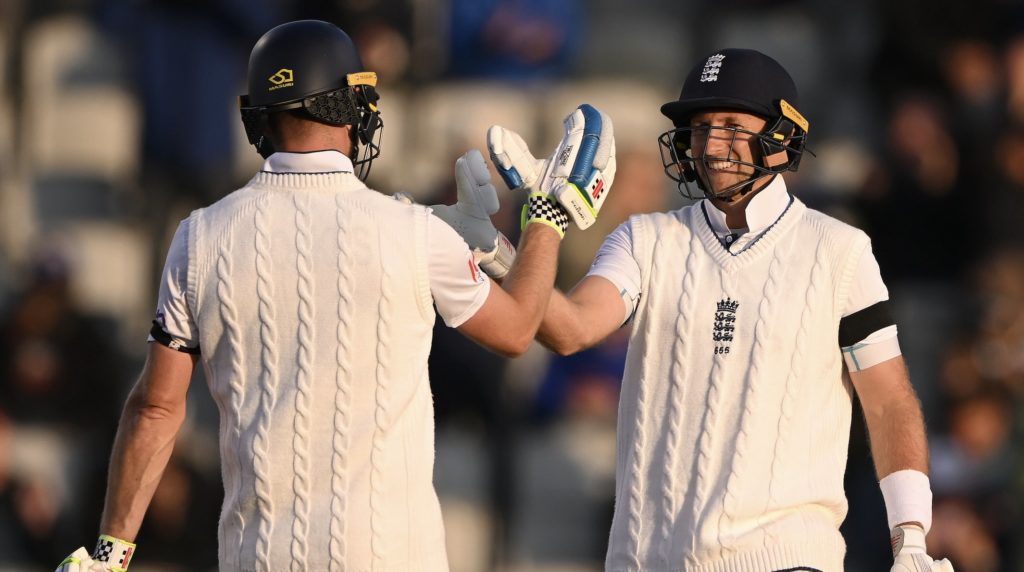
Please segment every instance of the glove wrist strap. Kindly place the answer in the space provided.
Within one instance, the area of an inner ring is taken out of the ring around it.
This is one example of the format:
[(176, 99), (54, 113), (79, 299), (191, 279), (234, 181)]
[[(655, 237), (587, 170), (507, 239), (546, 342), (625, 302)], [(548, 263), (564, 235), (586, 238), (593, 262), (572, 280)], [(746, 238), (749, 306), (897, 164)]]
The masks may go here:
[(495, 246), (490, 250), (485, 252), (478, 249), (474, 251), (474, 257), (481, 268), (493, 279), (503, 279), (509, 271), (516, 257), (516, 249), (500, 230), (495, 238)]
[(121, 572), (127, 570), (130, 561), (136, 549), (136, 545), (132, 543), (107, 535), (100, 535), (98, 539), (97, 545), (92, 555), (92, 559), (98, 562), (107, 563), (114, 572)]
[(546, 225), (558, 232), (560, 238), (564, 238), (570, 217), (563, 207), (556, 202), (548, 195), (536, 192), (531, 192), (528, 198), (527, 204), (523, 206), (521, 226), (524, 230), (528, 224), (537, 223)]

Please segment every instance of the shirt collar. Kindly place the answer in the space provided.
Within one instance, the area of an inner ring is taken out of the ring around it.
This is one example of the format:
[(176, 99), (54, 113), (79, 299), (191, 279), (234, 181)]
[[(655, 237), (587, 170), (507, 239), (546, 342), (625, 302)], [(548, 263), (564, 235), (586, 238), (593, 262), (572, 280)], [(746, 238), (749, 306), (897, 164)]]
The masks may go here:
[(261, 170), (265, 172), (278, 173), (310, 173), (353, 172), (353, 165), (349, 157), (336, 150), (326, 150), (303, 153), (283, 152), (276, 152), (266, 159)]
[[(757, 234), (770, 226), (785, 212), (789, 202), (789, 196), (786, 185), (782, 176), (776, 175), (770, 183), (763, 189), (755, 194), (745, 208), (747, 227), (746, 232)], [(720, 235), (727, 235), (738, 229), (729, 229), (726, 223), (726, 214), (720, 210), (709, 199), (703, 199), (707, 204), (704, 209), (713, 230)]]

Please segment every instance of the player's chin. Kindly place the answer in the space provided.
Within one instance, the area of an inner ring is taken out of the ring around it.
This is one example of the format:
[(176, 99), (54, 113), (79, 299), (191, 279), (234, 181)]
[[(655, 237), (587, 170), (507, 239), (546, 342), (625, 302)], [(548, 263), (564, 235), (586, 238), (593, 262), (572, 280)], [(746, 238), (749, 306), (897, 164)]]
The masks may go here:
[(746, 179), (735, 174), (714, 173), (704, 179), (709, 183), (710, 188), (720, 191), (731, 187), (740, 183)]

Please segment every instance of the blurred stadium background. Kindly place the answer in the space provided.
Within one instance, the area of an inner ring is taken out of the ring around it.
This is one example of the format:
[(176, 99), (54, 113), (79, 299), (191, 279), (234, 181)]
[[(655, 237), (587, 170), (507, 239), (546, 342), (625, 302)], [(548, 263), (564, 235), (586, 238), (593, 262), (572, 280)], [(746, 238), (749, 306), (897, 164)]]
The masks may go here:
[[(142, 364), (159, 270), (176, 221), (245, 182), (261, 163), (243, 137), (235, 106), (251, 45), (271, 25), (297, 18), (330, 19), (354, 35), (368, 67), (380, 74), (385, 151), (372, 170), (370, 185), (386, 192), (407, 191), (426, 203), (454, 201), (451, 173), (454, 157), (482, 144), (486, 126), (497, 122), (520, 130), (539, 155), (558, 141), (562, 117), (583, 101), (595, 104), (615, 119), (619, 158), (616, 187), (595, 230), (571, 234), (562, 250), (559, 284), (567, 288), (583, 275), (605, 234), (632, 213), (672, 208), (684, 204), (662, 171), (655, 137), (669, 126), (657, 107), (676, 96), (686, 70), (703, 54), (720, 47), (755, 47), (779, 59), (797, 79), (816, 157), (805, 159), (789, 186), (804, 202), (868, 230), (897, 309), (901, 342), (929, 424), (936, 517), (928, 546), (964, 572), (1024, 571), (1021, 456), (1024, 379), (1024, 5), (1017, 0), (536, 0), (1, 0), (0, 10), (0, 570), (49, 570), (76, 546), (93, 543), (101, 509), (107, 459), (122, 400)], [(613, 503), (614, 425), (626, 330), (584, 355), (561, 360), (538, 347), (514, 362), (495, 357), (440, 326), (431, 360), (438, 426), (436, 483), (444, 509), (453, 571), (600, 571)], [(139, 536), (138, 570), (213, 570), (216, 564), (215, 529), (220, 500), (215, 411), (201, 377), (192, 385), (189, 420)], [(853, 426), (848, 472), (847, 571), (889, 569), (886, 523), (860, 418)], [(500, 225), (514, 239), (519, 199), (504, 191)]]

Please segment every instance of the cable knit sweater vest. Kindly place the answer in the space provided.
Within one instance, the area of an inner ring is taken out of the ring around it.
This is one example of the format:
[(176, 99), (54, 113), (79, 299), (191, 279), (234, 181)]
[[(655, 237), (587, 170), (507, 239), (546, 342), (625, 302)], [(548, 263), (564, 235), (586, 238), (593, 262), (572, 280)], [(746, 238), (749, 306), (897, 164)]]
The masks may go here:
[(220, 571), (369, 571), (447, 570), (442, 519), (432, 480), (434, 446), (433, 415), (427, 368), (434, 314), (427, 276), (426, 208), (406, 205), (368, 189), (353, 174), (259, 174), (245, 187), (191, 216), (189, 302), (199, 327), (203, 363), (209, 387), (220, 412), (220, 448), (225, 495), (219, 527)]
[(767, 572), (805, 565), (829, 572), (841, 571), (845, 545), (837, 529), (848, 511), (843, 486), (851, 413), (851, 389), (843, 384), (838, 332), (841, 311), (860, 255), (870, 242), (862, 232), (815, 211), (795, 199), (780, 220), (747, 249), (734, 257), (718, 242), (698, 204), (672, 212), (631, 217), (634, 254), (642, 270), (642, 298), (634, 320), (619, 408), (616, 505), (606, 569), (616, 571)]

